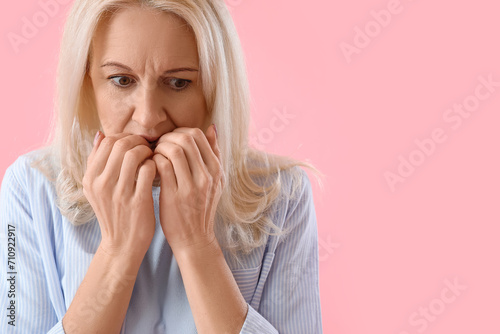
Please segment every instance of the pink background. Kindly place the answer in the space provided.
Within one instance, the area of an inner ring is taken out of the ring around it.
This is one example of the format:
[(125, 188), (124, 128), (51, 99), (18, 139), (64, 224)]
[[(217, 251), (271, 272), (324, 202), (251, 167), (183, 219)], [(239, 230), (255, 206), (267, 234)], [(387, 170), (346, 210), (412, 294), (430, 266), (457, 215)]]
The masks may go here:
[[(481, 88), (480, 76), (500, 83), (499, 4), (492, 0), (444, 1), (314, 1), (309, 6), (299, 1), (227, 0), (245, 50), (253, 99), (253, 143), (270, 151), (309, 160), (327, 175), (324, 192), (312, 181), (319, 228), (320, 258), (320, 278), (324, 332), (354, 334), (379, 333), (401, 334), (430, 333), (498, 333), (500, 305), (499, 233), (500, 167), (499, 151), (500, 135), (500, 87)], [(24, 17), (31, 22), (44, 9), (37, 0), (24, 0), (1, 5), (2, 84), (3, 104), (0, 128), (0, 178), (17, 156), (35, 149), (46, 138), (53, 102), (55, 70), (64, 17), (71, 3), (63, 4), (16, 53), (8, 39), (8, 33), (20, 34)], [(280, 128), (272, 127), (277, 112), (292, 114)], [(470, 116), (462, 116), (450, 109), (464, 102), (471, 111)], [(399, 174), (400, 180), (391, 187), (385, 178), (387, 173)], [(341, 51), (349, 46), (358, 50), (348, 56)], [(363, 39), (358, 32), (367, 29), (369, 34)], [(400, 158), (408, 160), (406, 167), (400, 167)], [(449, 290), (446, 286), (458, 284), (459, 289)], [(427, 143), (420, 149), (417, 141)]]

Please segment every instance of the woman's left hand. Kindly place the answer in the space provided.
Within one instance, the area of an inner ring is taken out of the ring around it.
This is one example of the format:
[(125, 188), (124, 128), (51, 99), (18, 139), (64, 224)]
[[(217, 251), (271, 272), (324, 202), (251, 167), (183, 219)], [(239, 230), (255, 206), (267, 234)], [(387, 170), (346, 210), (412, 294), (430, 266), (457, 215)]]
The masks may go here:
[(158, 141), (154, 154), (153, 159), (156, 164), (161, 183), (160, 200), (160, 224), (167, 240), (173, 251), (198, 250), (217, 242), (214, 231), (214, 222), (216, 210), (225, 182), (225, 177), (223, 169), (214, 124), (208, 128), (206, 137), (201, 129), (195, 128), (180, 127), (162, 136)]

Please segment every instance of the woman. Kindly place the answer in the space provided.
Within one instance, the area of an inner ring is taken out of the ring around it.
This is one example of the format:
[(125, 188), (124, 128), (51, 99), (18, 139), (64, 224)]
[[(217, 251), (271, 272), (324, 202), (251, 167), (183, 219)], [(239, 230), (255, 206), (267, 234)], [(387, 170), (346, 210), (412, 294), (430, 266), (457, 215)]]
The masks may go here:
[(58, 69), (58, 120), (54, 139), (44, 148), (21, 156), (6, 170), (1, 190), (1, 232), (9, 231), (9, 244), (2, 246), (2, 268), (15, 264), (10, 270), (2, 270), (0, 302), (7, 314), (0, 328), (2, 333), (322, 333), (319, 290), (317, 227), (310, 182), (300, 166), (315, 168), (309, 164), (248, 148), (249, 96), (241, 47), (231, 18), (222, 0), (128, 0), (76, 0), (65, 27)]

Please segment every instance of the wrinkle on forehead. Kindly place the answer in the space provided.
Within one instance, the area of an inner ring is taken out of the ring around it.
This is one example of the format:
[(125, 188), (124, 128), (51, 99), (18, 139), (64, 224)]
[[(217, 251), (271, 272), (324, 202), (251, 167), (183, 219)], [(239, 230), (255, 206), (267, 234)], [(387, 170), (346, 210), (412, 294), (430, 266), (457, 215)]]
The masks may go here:
[[(196, 38), (192, 29), (187, 22), (175, 14), (155, 9), (133, 6), (112, 11), (106, 13), (102, 17), (96, 29), (89, 53), (89, 61), (91, 66), (94, 61), (105, 60), (112, 60), (124, 63), (138, 72), (144, 73), (145, 67), (152, 68), (156, 71), (169, 69), (178, 66), (198, 66), (198, 58)], [(95, 53), (98, 47), (99, 54)]]

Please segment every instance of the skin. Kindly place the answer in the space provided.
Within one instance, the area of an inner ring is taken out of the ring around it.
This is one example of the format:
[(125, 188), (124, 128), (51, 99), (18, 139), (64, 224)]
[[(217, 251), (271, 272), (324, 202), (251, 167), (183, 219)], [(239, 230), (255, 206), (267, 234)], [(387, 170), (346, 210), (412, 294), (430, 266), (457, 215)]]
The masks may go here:
[[(92, 58), (89, 75), (93, 88), (100, 121), (105, 135), (109, 136), (124, 133), (142, 135), (153, 138), (157, 138), (180, 127), (199, 128), (205, 133), (210, 125), (210, 119), (199, 76), (199, 61), (195, 36), (187, 27), (185, 22), (171, 14), (150, 12), (136, 8), (132, 8), (121, 12), (110, 19), (106, 19), (98, 28), (92, 44)], [(194, 70), (163, 74), (166, 70), (188, 68)], [(108, 63), (121, 63), (132, 70), (116, 66), (101, 66)], [(159, 186), (157, 174), (154, 185)], [(145, 11), (144, 15), (137, 14)]]
[[(92, 45), (92, 59), (89, 72), (99, 116), (104, 133), (97, 136), (83, 181), (84, 193), (95, 211), (101, 228), (102, 240), (85, 276), (63, 320), (66, 333), (119, 333), (127, 310), (139, 268), (156, 230), (151, 186), (160, 183), (160, 224), (179, 266), (198, 333), (239, 333), (246, 318), (247, 306), (226, 262), (213, 230), (215, 213), (225, 180), (215, 129), (210, 120), (198, 75), (198, 58), (195, 35), (186, 28), (185, 23), (171, 14), (131, 7), (119, 11), (98, 27)], [(163, 75), (164, 71), (187, 66), (195, 70)], [(118, 62), (129, 67), (101, 66), (109, 62)], [(186, 79), (192, 82), (185, 90), (176, 93), (175, 88), (186, 86)], [(144, 137), (159, 138), (152, 146)]]
[[(198, 55), (195, 37), (183, 24), (178, 17), (166, 13), (158, 14), (135, 8), (129, 8), (120, 12), (105, 23), (100, 25), (93, 41), (93, 54), (90, 73), (95, 95), (99, 117), (105, 134), (110, 135), (121, 133), (144, 134), (153, 137), (158, 137), (179, 127), (197, 127), (206, 131), (210, 123), (201, 84), (198, 80)], [(133, 69), (128, 70), (112, 66), (100, 67), (107, 62), (118, 62)], [(196, 70), (162, 75), (164, 71), (184, 67)], [(112, 80), (107, 78), (117, 76)], [(192, 81), (189, 85), (186, 80)]]

